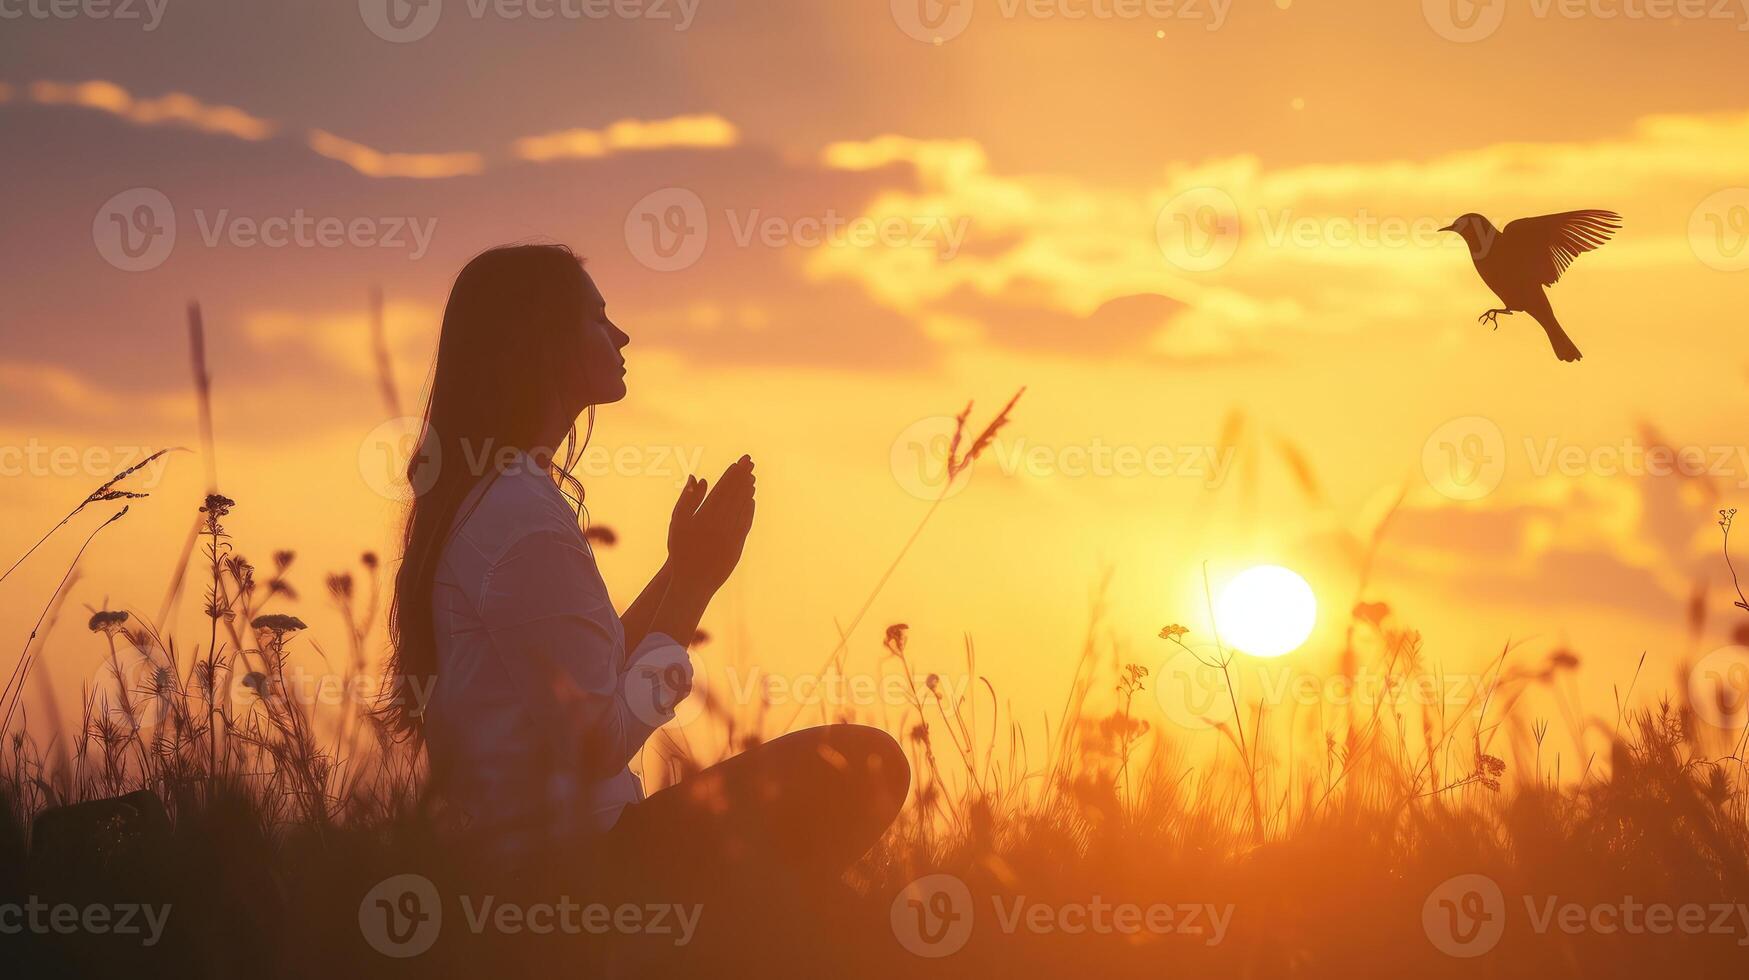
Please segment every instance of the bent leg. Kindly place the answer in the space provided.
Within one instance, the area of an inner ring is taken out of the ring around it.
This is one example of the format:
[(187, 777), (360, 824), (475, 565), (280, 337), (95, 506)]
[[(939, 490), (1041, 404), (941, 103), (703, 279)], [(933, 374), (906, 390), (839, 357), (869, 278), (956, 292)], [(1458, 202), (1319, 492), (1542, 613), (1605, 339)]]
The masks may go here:
[(910, 768), (899, 745), (883, 731), (858, 725), (830, 725), (787, 734), (698, 773), (628, 808), (606, 840), (633, 875), (669, 882), (719, 880), (732, 891), (738, 880), (756, 887), (758, 882), (795, 888), (834, 882), (877, 840), (901, 809), (910, 785)]

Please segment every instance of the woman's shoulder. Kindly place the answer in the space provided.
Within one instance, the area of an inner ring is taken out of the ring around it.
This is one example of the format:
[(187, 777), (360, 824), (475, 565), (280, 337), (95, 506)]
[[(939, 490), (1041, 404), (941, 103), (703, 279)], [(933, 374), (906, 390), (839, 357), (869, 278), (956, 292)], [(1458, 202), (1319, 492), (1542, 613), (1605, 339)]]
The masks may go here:
[(564, 539), (581, 538), (575, 516), (549, 475), (534, 466), (505, 466), (488, 475), (457, 514), (456, 537), (465, 539), (489, 556), (501, 556), (525, 539), (538, 535), (557, 535)]

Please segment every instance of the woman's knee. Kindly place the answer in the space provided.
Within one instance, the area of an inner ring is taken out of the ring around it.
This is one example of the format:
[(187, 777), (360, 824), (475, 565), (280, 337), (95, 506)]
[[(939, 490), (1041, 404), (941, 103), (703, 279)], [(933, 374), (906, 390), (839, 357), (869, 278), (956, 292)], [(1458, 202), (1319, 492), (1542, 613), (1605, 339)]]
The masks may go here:
[(909, 762), (898, 742), (885, 731), (865, 725), (842, 724), (825, 727), (824, 745), (844, 760), (847, 774), (855, 784), (854, 791), (889, 822), (901, 809), (908, 795), (911, 778)]

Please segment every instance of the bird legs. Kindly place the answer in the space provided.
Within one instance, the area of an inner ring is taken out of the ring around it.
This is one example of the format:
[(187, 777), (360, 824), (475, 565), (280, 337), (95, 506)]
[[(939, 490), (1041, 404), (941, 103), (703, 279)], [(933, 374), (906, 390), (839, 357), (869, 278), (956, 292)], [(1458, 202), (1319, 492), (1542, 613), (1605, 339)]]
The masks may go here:
[(1497, 319), (1499, 315), (1512, 315), (1515, 311), (1508, 309), (1501, 308), (1488, 310), (1478, 318), (1478, 323), (1486, 322), (1490, 324), (1495, 330), (1499, 330)]

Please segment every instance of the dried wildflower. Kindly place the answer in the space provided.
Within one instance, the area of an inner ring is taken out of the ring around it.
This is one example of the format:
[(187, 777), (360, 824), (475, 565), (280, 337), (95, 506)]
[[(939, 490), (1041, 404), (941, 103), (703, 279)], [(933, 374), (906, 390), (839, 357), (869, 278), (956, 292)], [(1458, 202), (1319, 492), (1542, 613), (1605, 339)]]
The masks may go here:
[(270, 631), (281, 637), (286, 633), (307, 629), (307, 625), (298, 617), (286, 614), (264, 614), (254, 618), (251, 623), (252, 627), (259, 631)]
[(1145, 666), (1133, 663), (1125, 665), (1121, 672), (1117, 686), (1117, 691), (1127, 697), (1131, 696), (1135, 693), (1144, 689), (1143, 679), (1148, 675), (1149, 671)]
[(1502, 759), (1478, 751), (1476, 762), (1476, 773), (1477, 781), (1490, 790), (1498, 792), (1501, 786), (1499, 777), (1505, 773), (1506, 765)]
[(896, 623), (888, 626), (885, 632), (883, 644), (894, 656), (903, 656), (908, 642), (908, 625), (903, 623)]
[(590, 542), (606, 547), (611, 547), (617, 544), (618, 538), (616, 533), (611, 527), (604, 525), (592, 525), (584, 531), (585, 538)]
[(1381, 602), (1362, 602), (1356, 604), (1353, 610), (1353, 614), (1356, 619), (1370, 624), (1376, 628), (1381, 626), (1384, 619), (1388, 617), (1390, 610), (1388, 604)]
[(108, 634), (112, 634), (123, 626), (129, 620), (129, 613), (125, 611), (100, 611), (93, 614), (88, 623), (89, 630), (94, 633), (101, 632)]
[(992, 442), (997, 432), (1010, 422), (1009, 414), (1025, 390), (1022, 386), (996, 416), (972, 442), (963, 455), (958, 453), (973, 404), (969, 400), (966, 406), (955, 418), (955, 429), (948, 448), (946, 462), (948, 479), (946, 485), (951, 485), (953, 479), (970, 467)]
[(343, 601), (351, 598), (353, 594), (353, 581), (351, 575), (346, 573), (330, 574), (326, 581), (329, 592), (336, 598)]
[(253, 592), (255, 588), (254, 573), (254, 566), (243, 556), (234, 554), (227, 557), (222, 561), (224, 566), (238, 584), (241, 591), (246, 594)]
[(379, 556), (373, 551), (365, 551), (362, 555), (360, 560), (364, 567), (370, 570), (375, 570), (379, 565)]
[(1171, 641), (1175, 641), (1178, 637), (1189, 634), (1188, 628), (1175, 624), (1163, 627), (1159, 634), (1159, 638)]

